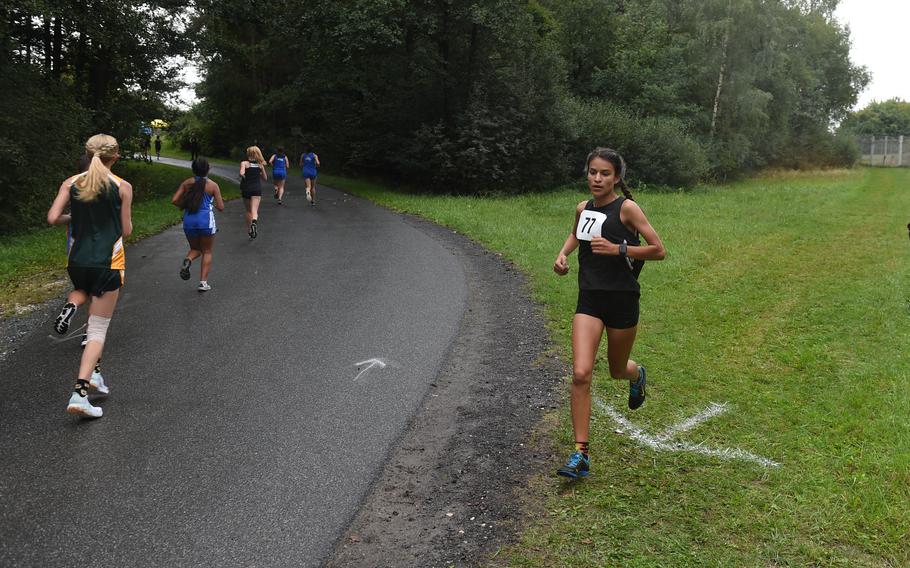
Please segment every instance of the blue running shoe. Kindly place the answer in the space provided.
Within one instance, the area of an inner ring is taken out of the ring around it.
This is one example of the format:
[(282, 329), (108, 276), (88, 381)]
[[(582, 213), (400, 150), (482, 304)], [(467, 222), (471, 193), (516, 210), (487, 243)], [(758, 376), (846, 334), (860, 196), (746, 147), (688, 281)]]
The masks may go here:
[(587, 477), (589, 473), (590, 459), (580, 452), (576, 450), (569, 458), (565, 465), (557, 470), (557, 475), (573, 479)]
[(630, 384), (628, 403), (628, 407), (633, 410), (639, 408), (645, 402), (646, 394), (646, 372), (644, 366), (639, 366), (638, 371), (639, 379), (635, 382)]

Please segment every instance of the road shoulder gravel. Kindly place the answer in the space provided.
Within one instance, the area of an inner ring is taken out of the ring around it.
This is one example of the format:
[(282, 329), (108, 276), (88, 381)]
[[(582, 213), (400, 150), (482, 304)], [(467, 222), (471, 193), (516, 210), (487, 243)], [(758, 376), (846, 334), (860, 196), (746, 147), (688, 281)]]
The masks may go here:
[(522, 525), (529, 481), (557, 463), (545, 432), (544, 415), (560, 405), (565, 365), (555, 357), (541, 308), (531, 300), (527, 277), (506, 260), (453, 231), (410, 216), (408, 221), (441, 241), (462, 262), (469, 288), (468, 306), (456, 338), (423, 404), (387, 461), (382, 472), (327, 565), (331, 567), (477, 566), (516, 538)]

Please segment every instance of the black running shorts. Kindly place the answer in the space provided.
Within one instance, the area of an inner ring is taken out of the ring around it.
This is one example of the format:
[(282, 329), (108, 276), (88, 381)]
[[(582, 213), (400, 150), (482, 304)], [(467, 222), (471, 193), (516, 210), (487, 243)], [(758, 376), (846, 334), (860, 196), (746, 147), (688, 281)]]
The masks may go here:
[(106, 292), (117, 290), (122, 287), (124, 280), (124, 275), (125, 271), (106, 268), (82, 267), (68, 267), (67, 270), (74, 288), (74, 289), (83, 291), (93, 296), (99, 297)]
[(624, 329), (634, 327), (638, 324), (639, 316), (639, 292), (630, 291), (580, 290), (575, 314), (584, 314), (601, 319), (607, 328)]
[(261, 189), (255, 189), (251, 190), (242, 190), (242, 199), (249, 199), (253, 197), (261, 197), (262, 193)]

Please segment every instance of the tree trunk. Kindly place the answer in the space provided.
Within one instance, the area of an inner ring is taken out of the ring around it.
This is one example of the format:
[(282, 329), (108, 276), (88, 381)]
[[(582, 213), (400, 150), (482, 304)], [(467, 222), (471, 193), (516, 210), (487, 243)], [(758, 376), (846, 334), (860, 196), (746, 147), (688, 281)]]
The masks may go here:
[(723, 39), (722, 44), (721, 65), (719, 71), (713, 107), (710, 132), (711, 139), (713, 139), (716, 129), (716, 125), (722, 88), (727, 65), (727, 57), (730, 35), (732, 24), (732, 0), (728, 5), (728, 15), (726, 28)]
[(53, 78), (58, 82), (62, 74), (62, 27), (61, 18), (58, 16), (54, 18), (53, 41)]
[(51, 77), (52, 69), (52, 48), (51, 21), (51, 17), (46, 14), (43, 18), (43, 51), (44, 71), (45, 77)]

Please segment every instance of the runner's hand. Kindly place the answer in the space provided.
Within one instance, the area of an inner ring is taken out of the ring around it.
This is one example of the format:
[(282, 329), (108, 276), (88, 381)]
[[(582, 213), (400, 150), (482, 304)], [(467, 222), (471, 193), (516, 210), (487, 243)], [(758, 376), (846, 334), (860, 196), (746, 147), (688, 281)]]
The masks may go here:
[(619, 246), (602, 237), (594, 237), (591, 241), (591, 249), (594, 254), (615, 256), (619, 255)]
[(557, 257), (553, 267), (554, 270), (557, 274), (562, 276), (567, 274), (569, 271), (569, 267), (566, 255), (560, 253)]

